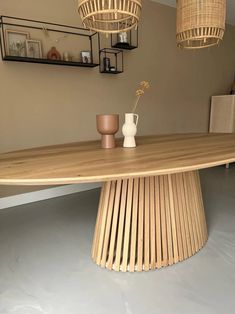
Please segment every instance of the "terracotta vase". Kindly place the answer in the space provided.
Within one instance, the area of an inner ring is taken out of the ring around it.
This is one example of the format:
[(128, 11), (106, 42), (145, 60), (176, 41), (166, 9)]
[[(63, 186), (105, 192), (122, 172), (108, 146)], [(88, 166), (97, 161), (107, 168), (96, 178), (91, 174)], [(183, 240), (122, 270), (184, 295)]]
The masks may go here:
[(101, 144), (102, 148), (114, 148), (115, 146), (115, 139), (114, 135), (118, 132), (119, 126), (119, 115), (117, 114), (112, 114), (108, 115), (97, 115), (96, 118), (97, 126), (97, 130), (102, 136)]
[(52, 47), (48, 53), (47, 54), (47, 59), (56, 60), (61, 60), (62, 58), (61, 59), (61, 54), (59, 53), (55, 47)]

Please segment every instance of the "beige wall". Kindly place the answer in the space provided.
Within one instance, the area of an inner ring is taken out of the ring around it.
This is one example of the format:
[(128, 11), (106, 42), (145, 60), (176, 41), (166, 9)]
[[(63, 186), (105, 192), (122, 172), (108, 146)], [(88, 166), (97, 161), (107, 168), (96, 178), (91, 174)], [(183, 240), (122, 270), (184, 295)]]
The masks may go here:
[[(146, 134), (180, 132), (204, 132), (208, 131), (209, 103), (211, 95), (227, 93), (234, 78), (235, 60), (235, 28), (228, 25), (224, 40), (220, 47), (197, 51), (182, 51), (176, 48), (175, 41), (175, 9), (146, 0), (144, 0), (142, 19), (140, 26), (140, 45), (139, 49), (124, 54), (125, 62), (125, 73), (120, 75), (107, 75), (98, 73), (98, 68), (94, 69), (30, 64), (0, 62), (0, 152), (36, 146), (98, 138), (95, 126), (95, 114), (100, 113), (120, 113), (122, 118), (125, 111), (129, 111), (133, 103), (135, 90), (139, 80), (150, 80), (152, 87), (150, 91), (142, 101), (138, 111), (140, 115), (139, 134)], [(66, 0), (42, 0), (38, 1), (26, 0), (1, 0), (0, 7), (1, 14), (25, 17), (75, 25), (79, 25), (80, 19), (76, 12), (75, 2)]]

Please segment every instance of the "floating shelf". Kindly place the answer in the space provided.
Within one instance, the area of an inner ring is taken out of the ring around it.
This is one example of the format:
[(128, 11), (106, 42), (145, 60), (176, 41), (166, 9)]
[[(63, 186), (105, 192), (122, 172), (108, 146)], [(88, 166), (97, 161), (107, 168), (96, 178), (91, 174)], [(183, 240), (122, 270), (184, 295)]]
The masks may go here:
[[(124, 69), (123, 55), (123, 51), (119, 49), (113, 48), (104, 48), (100, 50), (100, 59), (99, 63), (100, 67), (100, 73), (107, 74), (118, 74), (123, 73)], [(112, 68), (113, 70), (110, 69)]]
[(115, 35), (111, 35), (111, 47), (100, 49), (101, 42), (99, 33), (91, 31), (87, 29), (78, 27), (42, 21), (9, 16), (0, 16), (0, 48), (2, 60), (8, 62), (34, 63), (61, 66), (80, 67), (93, 68), (99, 66), (100, 73), (107, 74), (119, 74), (124, 71), (123, 50), (132, 50), (138, 48), (138, 29), (133, 30)]
[(7, 61), (24, 62), (31, 63), (48, 64), (55, 65), (59, 65), (77, 67), (88, 67), (93, 68), (99, 66), (99, 64), (97, 63), (87, 63), (71, 61), (57, 60), (49, 59), (31, 58), (26, 57), (10, 56), (6, 56), (2, 58), (4, 59), (2, 60)]
[(124, 72), (122, 71), (100, 71), (100, 73), (107, 74), (119, 74)]
[[(0, 16), (0, 32), (1, 54), (3, 61), (32, 63), (67, 66), (74, 67), (82, 67), (93, 68), (99, 66), (100, 38), (98, 32), (92, 32), (87, 29), (78, 27), (48, 22), (8, 16)], [(33, 57), (28, 55), (30, 51), (26, 45), (30, 42), (37, 42), (40, 48), (35, 55), (35, 50), (33, 50)], [(57, 59), (52, 59), (48, 58), (48, 53), (54, 46), (58, 52)], [(14, 40), (9, 38), (9, 32), (23, 37), (24, 39), (16, 39)], [(82, 62), (81, 52), (88, 54), (88, 62)], [(67, 62), (64, 57), (65, 52), (69, 58)], [(16, 47), (20, 40), (20, 47)]]
[(134, 46), (127, 43), (117, 43), (111, 47), (125, 50), (132, 50), (138, 48), (137, 46)]

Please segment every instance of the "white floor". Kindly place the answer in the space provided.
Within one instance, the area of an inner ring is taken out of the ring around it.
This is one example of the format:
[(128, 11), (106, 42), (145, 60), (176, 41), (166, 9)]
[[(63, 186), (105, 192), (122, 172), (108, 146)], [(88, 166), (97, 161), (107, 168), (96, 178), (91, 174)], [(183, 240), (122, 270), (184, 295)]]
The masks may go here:
[(228, 170), (220, 167), (204, 171), (201, 174), (209, 231), (209, 240), (205, 248), (193, 257), (186, 261), (164, 269), (142, 273), (118, 273), (101, 269), (90, 260), (90, 253), (99, 195), (99, 190), (95, 190), (67, 196), (55, 199), (12, 208), (0, 211), (0, 314), (144, 314), (235, 314), (235, 166)]

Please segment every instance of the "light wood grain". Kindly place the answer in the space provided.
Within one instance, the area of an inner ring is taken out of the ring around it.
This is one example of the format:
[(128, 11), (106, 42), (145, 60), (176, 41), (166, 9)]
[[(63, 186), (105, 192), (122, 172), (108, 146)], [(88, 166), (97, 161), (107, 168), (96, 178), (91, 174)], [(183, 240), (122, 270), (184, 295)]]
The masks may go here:
[[(98, 217), (103, 217), (98, 219), (94, 240), (92, 259), (100, 266), (119, 271), (144, 271), (174, 264), (194, 255), (198, 250), (202, 248), (207, 240), (206, 224), (200, 186), (200, 182), (197, 171), (184, 173), (165, 175), (156, 177), (134, 178), (114, 181), (105, 183), (101, 197), (104, 200), (100, 202)], [(99, 247), (102, 247), (102, 260), (100, 257)], [(120, 187), (122, 184), (122, 196), (120, 199)], [(114, 203), (114, 195), (118, 195), (117, 196)], [(94, 249), (98, 244), (98, 250)]]
[(230, 163), (235, 161), (235, 134), (185, 134), (181, 135), (172, 135), (152, 136), (137, 138), (137, 148), (121, 148), (122, 141), (118, 142), (118, 147), (114, 149), (100, 149), (100, 142), (95, 141), (54, 146), (21, 151), (3, 154), (0, 155), (0, 184), (13, 185), (52, 185), (113, 180), (135, 177), (143, 177), (189, 171), (210, 167), (222, 164)]

